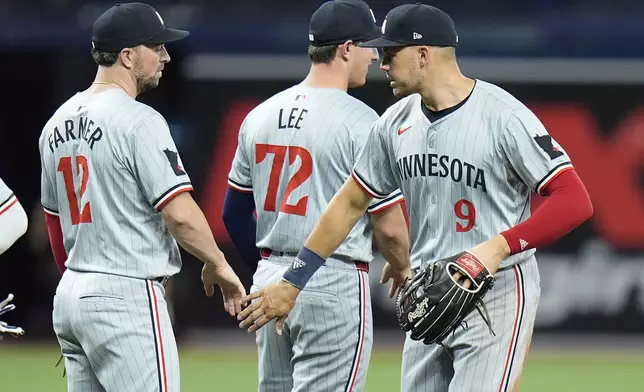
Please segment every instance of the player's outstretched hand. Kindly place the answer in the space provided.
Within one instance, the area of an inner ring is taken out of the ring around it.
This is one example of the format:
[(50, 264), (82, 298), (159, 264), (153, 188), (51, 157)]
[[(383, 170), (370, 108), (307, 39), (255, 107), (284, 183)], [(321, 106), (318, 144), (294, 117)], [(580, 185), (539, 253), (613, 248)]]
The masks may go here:
[(388, 261), (383, 268), (380, 283), (385, 285), (391, 278), (392, 282), (389, 292), (389, 298), (393, 298), (395, 294), (408, 278), (411, 278), (412, 274), (411, 269), (409, 266), (401, 269), (393, 266)]
[[(9, 333), (15, 335), (23, 335), (24, 331), (22, 328), (14, 326), (8, 325), (6, 322), (0, 321), (0, 333)], [(15, 305), (9, 303), (14, 299), (13, 294), (9, 294), (7, 298), (0, 303), (0, 315), (4, 314), (10, 311), (15, 309)]]
[(247, 328), (249, 333), (256, 331), (273, 319), (276, 319), (276, 333), (281, 336), (284, 322), (289, 313), (293, 308), (300, 289), (283, 280), (278, 283), (252, 293), (241, 300), (245, 304), (251, 301), (250, 305), (239, 314), (237, 318), (241, 321), (240, 328)]
[(206, 262), (202, 270), (202, 280), (206, 295), (210, 297), (214, 295), (214, 286), (219, 284), (223, 297), (224, 309), (232, 316), (238, 315), (241, 311), (242, 298), (246, 296), (246, 291), (239, 278), (228, 264), (215, 266)]

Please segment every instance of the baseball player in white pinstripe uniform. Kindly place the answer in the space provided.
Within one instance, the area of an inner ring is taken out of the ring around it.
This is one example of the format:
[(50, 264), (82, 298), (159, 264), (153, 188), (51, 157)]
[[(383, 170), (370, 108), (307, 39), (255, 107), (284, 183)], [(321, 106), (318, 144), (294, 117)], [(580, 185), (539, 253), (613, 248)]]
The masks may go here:
[[(249, 323), (258, 320), (257, 325), (286, 313), (300, 290), (287, 282), (305, 282), (338, 245), (373, 198), (382, 198), (397, 187), (406, 198), (411, 223), (413, 268), (468, 250), (495, 275), (495, 284), (484, 299), (491, 318), (494, 335), (476, 312), (469, 314), (464, 323), (440, 344), (426, 345), (407, 336), (403, 355), (401, 391), (458, 392), (462, 391), (495, 392), (516, 390), (531, 338), (540, 290), (535, 250), (560, 238), (592, 216), (592, 204), (567, 155), (528, 108), (504, 90), (494, 85), (462, 76), (456, 61), (455, 49), (458, 39), (452, 18), (437, 8), (418, 3), (399, 6), (391, 10), (383, 22), (381, 37), (361, 44), (365, 47), (383, 48), (382, 70), (386, 72), (395, 96), (402, 99), (388, 109), (375, 124), (366, 145), (353, 170), (352, 176), (334, 198), (309, 237), (296, 262), (308, 266), (287, 272), (282, 282), (249, 297), (261, 298), (239, 315)], [(546, 197), (544, 204), (530, 215), (530, 192), (536, 192)]]
[[(15, 242), (19, 238), (24, 235), (27, 229), (28, 221), (26, 213), (17, 198), (8, 186), (0, 178), (0, 255), (10, 248)], [(10, 325), (3, 321), (0, 321), (0, 333), (9, 333), (15, 335), (22, 335), (24, 332), (22, 328)], [(15, 305), (10, 303), (14, 298), (13, 294), (9, 294), (6, 299), (0, 302), (0, 316), (14, 309)]]
[[(291, 264), (320, 215), (348, 176), (378, 115), (367, 105), (347, 94), (347, 89), (365, 84), (368, 67), (378, 56), (375, 50), (359, 48), (356, 43), (377, 37), (378, 31), (373, 14), (365, 2), (353, 0), (335, 0), (324, 3), (313, 15), (310, 22), (309, 54), (312, 64), (309, 74), (303, 82), (275, 95), (257, 107), (246, 117), (239, 134), (239, 144), (231, 169), (225, 205), (224, 219), (238, 248), (255, 246), (254, 235), (247, 245), (234, 238), (235, 226), (257, 206), (256, 243), (261, 251), (261, 260), (254, 275), (252, 290), (258, 290), (279, 280)], [(299, 391), (308, 392), (363, 391), (373, 339), (372, 330), (371, 301), (367, 274), (372, 257), (372, 236), (389, 263), (383, 273), (383, 281), (393, 278), (394, 289), (410, 275), (408, 233), (402, 210), (398, 203), (403, 200), (399, 190), (392, 190), (387, 197), (372, 203), (345, 240), (302, 292), (297, 304), (284, 323), (257, 331), (259, 355), (259, 392)], [(248, 192), (249, 208), (242, 209), (244, 192)]]
[(140, 3), (127, 3), (114, 6), (103, 13), (93, 25), (92, 56), (99, 67), (95, 81), (90, 88), (73, 96), (58, 109), (44, 127), (39, 143), (42, 166), (42, 202), (56, 262), (64, 272), (54, 299), (53, 324), (65, 361), (69, 391), (167, 392), (180, 390), (178, 353), (164, 295), (165, 281), (181, 269), (181, 261), (178, 244), (204, 262), (202, 277), (207, 296), (213, 296), (215, 283), (220, 286), (226, 310), (233, 316), (240, 310), (239, 300), (245, 293), (244, 288), (218, 248), (203, 214), (190, 195), (192, 186), (163, 117), (150, 107), (135, 100), (138, 95), (157, 86), (163, 68), (171, 60), (163, 44), (185, 38), (189, 32), (167, 28), (161, 17), (151, 6)]

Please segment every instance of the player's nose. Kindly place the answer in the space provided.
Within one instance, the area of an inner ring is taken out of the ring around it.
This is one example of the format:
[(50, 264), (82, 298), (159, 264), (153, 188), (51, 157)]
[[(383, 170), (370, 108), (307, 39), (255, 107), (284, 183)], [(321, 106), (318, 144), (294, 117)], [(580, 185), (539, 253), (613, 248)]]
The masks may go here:
[(170, 62), (171, 58), (167, 50), (164, 45), (161, 55), (160, 60), (162, 63), (166, 63)]
[(381, 61), (381, 63), (379, 67), (382, 71), (387, 72), (390, 70), (390, 65), (385, 63), (384, 58), (382, 63)]

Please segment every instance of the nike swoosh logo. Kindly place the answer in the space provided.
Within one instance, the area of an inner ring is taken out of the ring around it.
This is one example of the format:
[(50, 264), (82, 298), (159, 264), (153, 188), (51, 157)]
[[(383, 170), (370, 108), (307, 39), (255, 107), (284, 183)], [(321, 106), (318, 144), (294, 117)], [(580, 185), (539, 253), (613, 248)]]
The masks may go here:
[(410, 126), (403, 128), (402, 127), (398, 129), (397, 133), (399, 134), (397, 135), (401, 135), (409, 129), (412, 127)]

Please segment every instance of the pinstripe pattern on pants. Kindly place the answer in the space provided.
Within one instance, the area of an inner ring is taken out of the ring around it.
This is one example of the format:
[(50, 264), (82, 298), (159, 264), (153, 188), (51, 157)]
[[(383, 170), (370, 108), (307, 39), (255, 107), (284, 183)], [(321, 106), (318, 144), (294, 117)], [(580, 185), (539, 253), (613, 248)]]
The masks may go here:
[(436, 345), (428, 345), (412, 340), (407, 336), (403, 350), (401, 392), (511, 392), (521, 374), (523, 364), (529, 348), (540, 294), (539, 274), (535, 258), (532, 256), (524, 262), (497, 272), (495, 285), (484, 299), (496, 337), (492, 335), (480, 316), (476, 311), (468, 315), (463, 326), (458, 328), (443, 342), (444, 346)]
[[(282, 336), (276, 335), (274, 321), (257, 332), (256, 337), (259, 359), (259, 392), (266, 392), (358, 392), (363, 391), (373, 342), (372, 314), (367, 272), (356, 268), (355, 263), (329, 259), (324, 267), (318, 270), (298, 297), (294, 308), (287, 318)], [(257, 290), (280, 280), (283, 273), (293, 260), (289, 256), (280, 257), (273, 255), (267, 260), (260, 261), (251, 291)]]
[(164, 296), (164, 288), (159, 282), (98, 273), (82, 273), (67, 269), (59, 285), (54, 299), (53, 322), (55, 331), (64, 356), (68, 382), (68, 391), (143, 392), (174, 392), (180, 390), (179, 363), (177, 348)]

